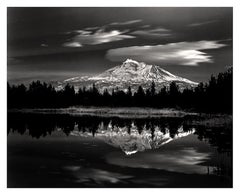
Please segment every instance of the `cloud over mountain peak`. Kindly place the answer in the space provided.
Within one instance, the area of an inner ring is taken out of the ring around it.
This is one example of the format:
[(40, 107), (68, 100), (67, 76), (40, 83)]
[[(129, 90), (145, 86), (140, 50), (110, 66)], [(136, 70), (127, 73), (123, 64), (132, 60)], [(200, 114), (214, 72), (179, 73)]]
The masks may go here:
[(187, 42), (183, 42), (171, 43), (163, 45), (155, 45), (135, 46), (125, 47), (113, 49), (108, 50), (107, 55), (106, 53), (106, 58), (112, 61), (121, 61), (125, 58), (134, 58), (141, 61), (153, 62), (158, 63), (170, 65), (176, 65), (197, 66), (204, 61), (209, 63), (213, 62), (212, 56), (201, 50), (216, 49), (226, 46), (226, 44), (219, 43), (219, 41), (213, 41), (201, 40), (203, 41)]

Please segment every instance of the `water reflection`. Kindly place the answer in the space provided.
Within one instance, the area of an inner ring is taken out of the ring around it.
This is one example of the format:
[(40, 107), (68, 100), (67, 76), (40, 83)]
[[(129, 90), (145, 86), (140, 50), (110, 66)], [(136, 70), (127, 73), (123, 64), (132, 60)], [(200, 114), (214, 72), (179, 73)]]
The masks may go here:
[(133, 158), (128, 158), (124, 161), (121, 161), (121, 159), (118, 154), (112, 154), (108, 156), (108, 162), (115, 165), (120, 165), (120, 166), (136, 168), (136, 167), (141, 168), (147, 168), (165, 170), (182, 173), (193, 174), (205, 174), (207, 173), (207, 169), (206, 167), (201, 165), (202, 162), (205, 162), (210, 159), (210, 153), (207, 153), (198, 151), (194, 148), (178, 148), (175, 150), (160, 151), (159, 153), (152, 153), (152, 152), (144, 154), (145, 155), (140, 154), (136, 156)]
[[(191, 119), (174, 117), (170, 118), (127, 118), (87, 116), (78, 116), (50, 114), (30, 114), (8, 113), (8, 132), (9, 136), (8, 143), (8, 177), (11, 182), (16, 180), (22, 170), (22, 177), (29, 179), (27, 187), (36, 176), (36, 174), (42, 173), (43, 179), (38, 175), (40, 179), (40, 187), (45, 186), (53, 187), (57, 184), (50, 181), (59, 180), (61, 186), (109, 187), (110, 186), (117, 187), (122, 186), (139, 187), (145, 187), (149, 186), (154, 187), (167, 186), (172, 187), (227, 186), (231, 186), (232, 180), (232, 130), (226, 127), (197, 125), (191, 122)], [(16, 161), (21, 169), (16, 170), (14, 169)], [(20, 178), (18, 181), (25, 181)], [(35, 186), (39, 185), (37, 181)]]
[(66, 135), (85, 136), (92, 136), (102, 140), (114, 146), (120, 147), (127, 155), (139, 151), (143, 151), (147, 149), (155, 149), (173, 140), (193, 133), (197, 135), (199, 140), (206, 141), (216, 148), (217, 148), (218, 152), (225, 152), (230, 154), (232, 149), (232, 134), (231, 127), (209, 127), (198, 125), (190, 125), (185, 118), (170, 117), (170, 118), (126, 118), (126, 119), (115, 117), (81, 116), (77, 116), (50, 114), (30, 114), (8, 113), (8, 134), (11, 132), (17, 132), (20, 134), (24, 134), (28, 133), (32, 137), (37, 139), (49, 135), (56, 130), (61, 130)]
[(134, 177), (130, 175), (125, 175), (118, 173), (107, 171), (99, 169), (89, 168), (78, 166), (67, 166), (63, 168), (68, 171), (71, 171), (72, 173), (76, 178), (75, 182), (78, 183), (84, 183), (93, 184), (93, 180), (95, 184), (104, 184), (105, 182), (114, 183), (120, 183), (127, 179)]
[[(163, 132), (158, 128), (160, 127), (155, 127), (151, 129), (147, 129), (143, 126), (140, 134), (133, 122), (129, 127), (113, 127), (110, 122), (107, 128), (99, 127), (97, 131), (92, 135), (97, 139), (104, 141), (104, 142), (122, 150), (126, 155), (129, 155), (144, 151), (148, 149), (155, 149), (160, 147), (172, 141), (181, 137), (187, 136), (195, 132), (194, 128), (186, 132), (183, 131), (183, 126), (180, 127), (175, 134), (170, 136), (170, 130), (166, 127)], [(92, 136), (91, 132), (84, 132), (73, 130), (70, 135), (79, 136), (84, 136), (82, 137)]]

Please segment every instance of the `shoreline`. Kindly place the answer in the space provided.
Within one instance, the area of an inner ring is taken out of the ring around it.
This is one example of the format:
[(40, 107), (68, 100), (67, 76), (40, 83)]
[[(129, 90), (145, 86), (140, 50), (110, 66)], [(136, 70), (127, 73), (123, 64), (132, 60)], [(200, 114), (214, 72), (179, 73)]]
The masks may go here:
[(147, 108), (133, 107), (114, 107), (116, 108), (110, 107), (69, 107), (67, 108), (35, 108), (13, 109), (8, 109), (8, 112), (28, 113), (49, 114), (61, 114), (80, 115), (111, 116), (122, 116), (143, 117), (176, 117), (193, 116), (197, 116), (201, 113), (194, 112), (191, 112), (169, 108), (162, 108), (164, 109), (157, 108), (153, 108), (145, 107)]
[(73, 116), (81, 116), (104, 117), (116, 117), (124, 119), (130, 119), (134, 118), (138, 119), (151, 118), (159, 118), (163, 117), (172, 118), (185, 118), (185, 124), (188, 125), (205, 126), (209, 128), (214, 127), (226, 127), (231, 129), (233, 126), (233, 116), (229, 114), (224, 114), (216, 113), (212, 114), (204, 113), (190, 112), (182, 110), (172, 109), (168, 108), (160, 109), (153, 108), (125, 107), (111, 108), (113, 107), (71, 107), (67, 108), (56, 108), (52, 109), (48, 108), (18, 109), (8, 109), (8, 113), (34, 114), (59, 114), (59, 115), (63, 114)]
[(201, 125), (210, 127), (213, 126), (223, 126), (228, 125), (232, 126), (233, 118), (232, 114), (228, 114), (214, 113), (215, 114), (192, 112), (186, 111), (169, 108), (159, 109), (154, 108), (124, 107), (115, 107), (117, 108), (109, 107), (70, 107), (68, 108), (36, 108), (14, 109), (10, 109), (6, 112), (11, 113), (34, 114), (62, 114), (74, 116), (90, 116), (107, 117), (130, 118), (150, 118), (173, 117), (185, 118), (188, 123), (196, 125)]

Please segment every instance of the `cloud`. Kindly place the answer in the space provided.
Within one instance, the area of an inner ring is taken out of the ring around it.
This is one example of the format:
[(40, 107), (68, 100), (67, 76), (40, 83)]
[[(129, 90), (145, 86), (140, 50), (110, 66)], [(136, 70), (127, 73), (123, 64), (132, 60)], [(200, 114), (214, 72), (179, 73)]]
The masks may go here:
[(106, 32), (102, 28), (93, 33), (91, 31), (79, 30), (73, 32), (79, 33), (78, 34), (74, 36), (71, 40), (63, 44), (63, 46), (68, 47), (80, 47), (84, 45), (96, 45), (110, 42), (119, 41), (121, 40), (135, 38), (134, 36), (123, 34), (127, 32), (125, 31), (113, 30)]
[(75, 30), (74, 32), (78, 33), (82, 35), (88, 35), (92, 33), (92, 31), (84, 30)]
[(97, 26), (93, 27), (89, 27), (83, 28), (86, 30), (95, 30), (101, 28)]
[(193, 23), (188, 25), (189, 27), (193, 27), (205, 25), (217, 22), (217, 20), (213, 20), (209, 21), (201, 22), (197, 23)]
[[(85, 30), (95, 30), (105, 28), (112, 26), (121, 26), (134, 24), (142, 22), (142, 20), (138, 19), (136, 20), (132, 20), (121, 22), (114, 22), (104, 25), (100, 27), (101, 26), (87, 27), (83, 29)], [(150, 25), (145, 25), (148, 26)]]
[(152, 29), (140, 30), (134, 31), (130, 34), (134, 35), (147, 36), (171, 36), (172, 34), (171, 35), (171, 30), (164, 28), (154, 28), (156, 29)]
[(43, 43), (39, 46), (44, 47), (48, 47), (48, 44)]
[(147, 25), (149, 24), (141, 26), (141, 28), (147, 28), (151, 27), (151, 25)]
[(219, 43), (219, 41), (210, 41), (202, 40), (204, 41), (188, 42), (180, 42), (167, 44), (163, 45), (137, 46), (126, 47), (108, 50), (107, 55), (106, 53), (106, 58), (112, 61), (122, 61), (127, 58), (131, 58), (137, 60), (147, 62), (152, 62), (167, 65), (177, 65), (196, 66), (200, 63), (204, 62), (209, 63), (213, 63), (212, 56), (202, 51), (203, 50), (213, 49), (217, 49), (226, 46), (225, 44)]
[(143, 21), (139, 19), (137, 20), (133, 20), (122, 22), (115, 22), (108, 24), (112, 26), (113, 25), (129, 25), (141, 22)]
[(62, 45), (65, 47), (83, 47), (81, 46), (83, 45), (78, 42), (67, 42)]
[(126, 30), (125, 25), (130, 25), (142, 22), (142, 20), (138, 19), (136, 20), (132, 20), (121, 22), (115, 22), (104, 25), (100, 27), (99, 26), (87, 27), (80, 29), (67, 32), (63, 33), (66, 34), (72, 35), (72, 38), (68, 39), (65, 43), (62, 44), (62, 46), (67, 47), (82, 47), (85, 45), (96, 45), (110, 42), (119, 41), (126, 39), (136, 38), (136, 36), (163, 36), (161, 37), (170, 36), (171, 34), (171, 30), (164, 28), (160, 27), (151, 29), (147, 29), (151, 27), (150, 25), (142, 25), (139, 30), (131, 29), (132, 28), (127, 29)]
[(96, 45), (110, 42), (119, 41), (121, 40), (135, 38), (135, 36), (127, 34), (128, 30), (117, 30), (115, 26), (120, 26), (129, 25), (141, 22), (142, 20), (137, 19), (139, 20), (131, 20), (123, 22), (115, 22), (105, 25), (101, 27), (96, 26), (92, 27), (87, 27), (83, 29), (67, 32), (64, 34), (72, 34), (73, 36), (71, 39), (62, 44), (62, 46), (67, 47), (81, 47), (85, 45)]

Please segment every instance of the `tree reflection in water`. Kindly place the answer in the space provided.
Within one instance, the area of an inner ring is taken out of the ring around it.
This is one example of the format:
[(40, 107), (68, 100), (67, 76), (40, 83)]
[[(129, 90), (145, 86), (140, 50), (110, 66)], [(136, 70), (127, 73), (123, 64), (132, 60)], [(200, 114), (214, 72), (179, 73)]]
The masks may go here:
[(206, 141), (217, 149), (218, 152), (226, 152), (230, 155), (232, 148), (232, 132), (231, 127), (212, 127), (210, 128), (202, 125), (189, 125), (187, 119), (183, 117), (180, 118), (176, 117), (146, 118), (124, 118), (112, 117), (88, 116), (74, 116), (62, 114), (32, 114), (12, 113), (8, 113), (7, 129), (8, 133), (17, 131), (19, 134), (23, 134), (27, 131), (32, 138), (37, 138), (44, 137), (51, 134), (54, 130), (60, 129), (68, 136), (72, 131), (77, 129), (80, 132), (90, 132), (94, 136), (100, 129), (103, 130), (121, 128), (119, 129), (126, 128), (128, 134), (131, 134), (131, 130), (135, 127), (140, 135), (141, 135), (144, 130), (150, 130), (152, 135), (151, 139), (154, 139), (156, 128), (165, 134), (169, 131), (170, 137), (173, 138), (178, 134), (180, 129), (184, 132), (189, 132), (193, 127), (195, 131), (194, 133), (198, 135), (198, 139), (202, 141)]
[[(111, 117), (89, 116), (74, 116), (62, 114), (32, 114), (12, 113), (8, 113), (8, 124), (7, 129), (9, 133), (29, 134), (33, 138), (42, 138), (51, 135), (54, 131), (61, 130), (66, 136), (73, 135), (82, 136), (80, 135), (96, 136), (96, 138), (100, 139), (111, 145), (116, 145), (122, 149), (127, 154), (131, 154), (148, 149), (152, 149), (157, 148), (164, 144), (181, 136), (187, 135), (194, 133), (200, 141), (204, 141), (210, 144), (216, 152), (217, 156), (213, 157), (220, 163), (216, 166), (208, 166), (208, 172), (214, 173), (216, 175), (226, 175), (231, 178), (232, 176), (232, 161), (229, 162), (229, 156), (232, 160), (232, 127), (210, 127), (202, 125), (191, 124), (191, 119), (184, 117), (180, 118), (176, 117), (146, 118), (125, 118)], [(119, 141), (119, 137), (123, 138)], [(228, 159), (225, 158), (227, 154)]]

